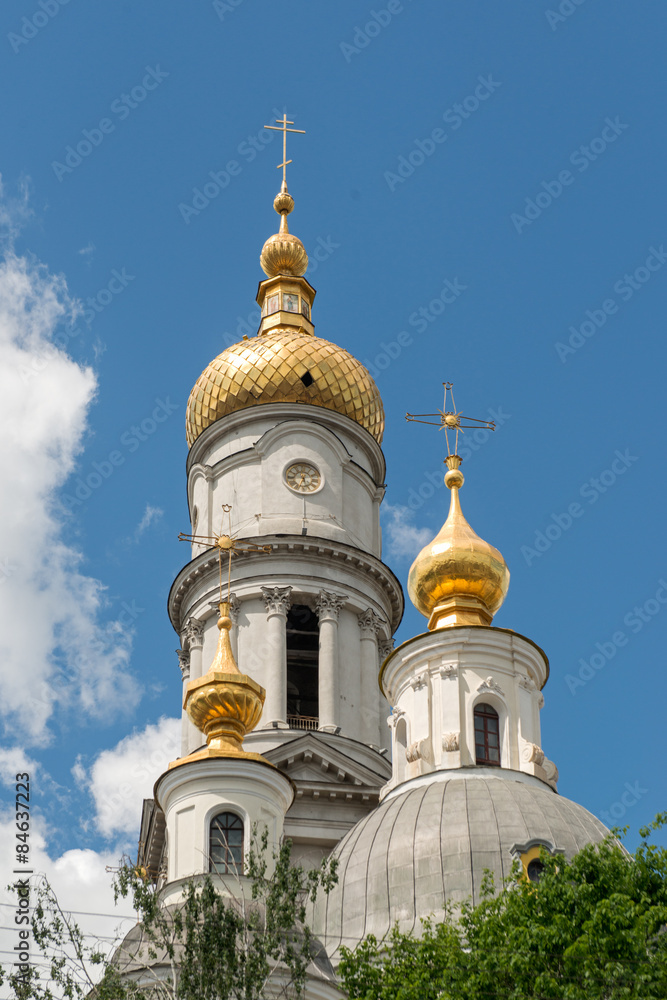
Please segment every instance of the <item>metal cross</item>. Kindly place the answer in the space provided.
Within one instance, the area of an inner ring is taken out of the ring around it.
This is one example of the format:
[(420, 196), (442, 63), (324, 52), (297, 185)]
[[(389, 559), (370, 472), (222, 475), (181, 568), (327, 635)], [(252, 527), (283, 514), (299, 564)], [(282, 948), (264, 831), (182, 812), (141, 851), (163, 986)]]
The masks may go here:
[[(453, 382), (444, 382), (444, 396), (443, 409), (431, 414), (406, 414), (406, 420), (438, 426), (439, 430), (444, 430), (449, 455), (455, 455), (458, 447), (458, 432), (464, 433), (465, 429), (484, 428), (495, 431), (495, 421), (484, 420), (464, 416), (460, 411), (457, 414), (453, 394)], [(451, 451), (448, 435), (450, 430), (455, 432), (454, 451)], [(447, 395), (448, 391), (451, 398), (451, 410), (447, 411)], [(423, 419), (428, 417), (437, 417), (438, 421)], [(464, 424), (461, 420), (469, 422)]]
[(287, 132), (291, 132), (305, 134), (305, 130), (299, 130), (286, 127), (289, 125), (294, 125), (294, 121), (288, 121), (284, 112), (283, 119), (276, 119), (277, 125), (265, 125), (264, 128), (281, 131), (283, 132), (283, 162), (276, 166), (279, 170), (282, 166), (283, 172), (283, 188), (287, 190), (286, 181), (286, 166), (293, 160), (287, 160), (286, 153), (286, 142)]
[[(219, 567), (220, 603), (223, 603), (222, 592), (222, 559), (224, 551), (228, 553), (227, 599), (228, 602), (231, 589), (231, 565), (232, 557), (241, 552), (261, 552), (268, 553), (272, 551), (272, 545), (261, 546), (251, 542), (239, 541), (231, 533), (231, 515), (232, 505), (222, 504), (221, 530), (219, 535), (207, 536), (183, 533), (179, 533), (177, 539), (200, 543), (207, 542), (213, 547), (218, 549)], [(223, 526), (226, 514), (229, 528), (228, 533), (223, 533)]]

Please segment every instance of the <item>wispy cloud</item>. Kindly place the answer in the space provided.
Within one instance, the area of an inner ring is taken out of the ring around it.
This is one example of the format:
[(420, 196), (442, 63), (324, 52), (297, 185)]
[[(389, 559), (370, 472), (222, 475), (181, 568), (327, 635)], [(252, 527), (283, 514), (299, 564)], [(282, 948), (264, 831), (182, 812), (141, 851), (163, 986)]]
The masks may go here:
[[(15, 253), (12, 233), (28, 210), (3, 201), (0, 189), (0, 224), (5, 226), (0, 265), (0, 421), (4, 430), (0, 440), (0, 461), (7, 488), (0, 493), (0, 554), (2, 599), (0, 603), (0, 716), (9, 735), (17, 735), (26, 746), (50, 742), (49, 720), (59, 705), (74, 706), (94, 717), (107, 719), (137, 702), (141, 690), (129, 670), (132, 632), (109, 620), (104, 583), (81, 573), (82, 554), (64, 540), (65, 515), (58, 502), (60, 488), (75, 468), (89, 427), (89, 412), (97, 392), (97, 380), (91, 368), (77, 364), (55, 340), (59, 327), (78, 313), (80, 305), (70, 297), (64, 277), (53, 273), (33, 258)], [(35, 360), (47, 356), (49, 361), (34, 378)]]
[(433, 537), (434, 533), (431, 529), (418, 527), (413, 524), (414, 514), (409, 508), (398, 505), (392, 505), (385, 502), (382, 507), (383, 519), (383, 540), (388, 553), (395, 558), (409, 558), (414, 559), (419, 552)]

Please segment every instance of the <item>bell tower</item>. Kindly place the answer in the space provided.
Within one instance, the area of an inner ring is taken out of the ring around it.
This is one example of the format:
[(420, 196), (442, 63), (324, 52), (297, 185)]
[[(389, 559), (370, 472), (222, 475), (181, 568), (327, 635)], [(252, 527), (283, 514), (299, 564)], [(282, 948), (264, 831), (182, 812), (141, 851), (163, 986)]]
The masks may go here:
[[(315, 291), (305, 277), (309, 258), (300, 239), (289, 232), (288, 219), (295, 202), (287, 188), (284, 155), (282, 188), (273, 202), (281, 224), (262, 249), (260, 263), (265, 275), (256, 294), (262, 315), (257, 334), (226, 349), (207, 366), (193, 388), (186, 411), (188, 501), (191, 521), (191, 559), (176, 576), (169, 598), (169, 615), (180, 640), (179, 660), (185, 688), (203, 674), (214, 657), (217, 642), (218, 554), (223, 508), (232, 510), (224, 536), (242, 542), (231, 563), (229, 604), (230, 642), (241, 671), (253, 677), (266, 692), (261, 718), (244, 743), (286, 773), (298, 790), (284, 827), (297, 850), (329, 851), (349, 827), (377, 804), (380, 788), (390, 776), (388, 705), (378, 685), (379, 665), (392, 647), (392, 636), (403, 614), (402, 586), (381, 559), (379, 511), (384, 492), (385, 464), (381, 446), (385, 418), (381, 397), (368, 371), (348, 351), (315, 334), (313, 310)], [(193, 754), (201, 745), (201, 736), (184, 713), (182, 755)], [(286, 138), (288, 120), (277, 121)]]

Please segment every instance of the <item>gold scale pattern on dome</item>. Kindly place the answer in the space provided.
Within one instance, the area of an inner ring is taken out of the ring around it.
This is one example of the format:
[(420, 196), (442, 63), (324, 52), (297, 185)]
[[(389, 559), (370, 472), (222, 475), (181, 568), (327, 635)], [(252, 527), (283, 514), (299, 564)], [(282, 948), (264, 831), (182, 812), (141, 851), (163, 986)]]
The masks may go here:
[[(189, 447), (214, 422), (227, 414), (262, 403), (308, 403), (341, 413), (362, 426), (381, 444), (384, 428), (384, 409), (378, 389), (366, 368), (347, 351), (328, 341), (314, 335), (312, 325), (300, 315), (281, 312), (282, 324), (264, 328), (264, 318), (257, 337), (246, 338), (225, 350), (208, 365), (192, 389), (186, 410), (186, 436)], [(294, 200), (287, 190), (286, 177), (286, 132), (303, 132), (287, 126), (292, 124), (285, 116), (274, 126), (264, 126), (283, 133), (283, 181), (281, 190), (274, 200), (274, 209), (281, 215), (280, 231), (265, 242), (259, 261), (269, 280), (260, 285), (258, 300), (262, 304), (272, 281), (285, 283), (285, 289), (277, 289), (279, 293), (299, 291), (310, 309), (315, 292), (303, 277), (309, 261), (301, 240), (288, 232), (287, 217), (294, 207)]]
[[(437, 536), (421, 550), (410, 569), (408, 581), (408, 593), (415, 607), (427, 618), (429, 630), (461, 625), (489, 625), (503, 602), (509, 586), (509, 570), (500, 552), (476, 534), (463, 515), (458, 495), (465, 480), (460, 470), (461, 457), (451, 452), (445, 460), (448, 470), (443, 480), (451, 492), (450, 510), (446, 521)], [(442, 410), (434, 414), (406, 415), (406, 419), (435, 425), (444, 430), (449, 451), (448, 431), (455, 434), (454, 453), (458, 442), (458, 433), (468, 428), (485, 427), (494, 431), (495, 423), (462, 416), (456, 412), (452, 394), (452, 411), (447, 411), (447, 393), (451, 393), (451, 383), (445, 383), (445, 399)], [(438, 417), (437, 423), (425, 418)]]

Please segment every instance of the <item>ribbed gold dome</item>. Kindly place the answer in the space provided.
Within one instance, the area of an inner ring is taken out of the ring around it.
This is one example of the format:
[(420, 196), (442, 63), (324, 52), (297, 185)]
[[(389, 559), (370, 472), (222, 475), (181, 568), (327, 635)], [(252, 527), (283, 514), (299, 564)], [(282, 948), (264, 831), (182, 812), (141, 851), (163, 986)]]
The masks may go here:
[(384, 411), (379, 391), (365, 367), (348, 352), (332, 343), (294, 328), (277, 327), (270, 332), (232, 345), (210, 363), (199, 378), (190, 395), (186, 413), (186, 433), (189, 446), (213, 422), (230, 413), (258, 404), (280, 402), (303, 402), (333, 410), (353, 419), (367, 430), (381, 443), (384, 429)]
[(509, 570), (500, 552), (476, 534), (463, 516), (458, 495), (459, 488), (463, 483), (463, 476), (458, 469), (460, 462), (459, 456), (448, 456), (447, 460), (450, 470), (445, 477), (445, 483), (451, 490), (451, 503), (447, 520), (436, 537), (419, 553), (410, 570), (408, 582), (408, 593), (415, 607), (429, 619), (429, 630), (460, 624), (489, 624), (504, 600), (509, 586)]

